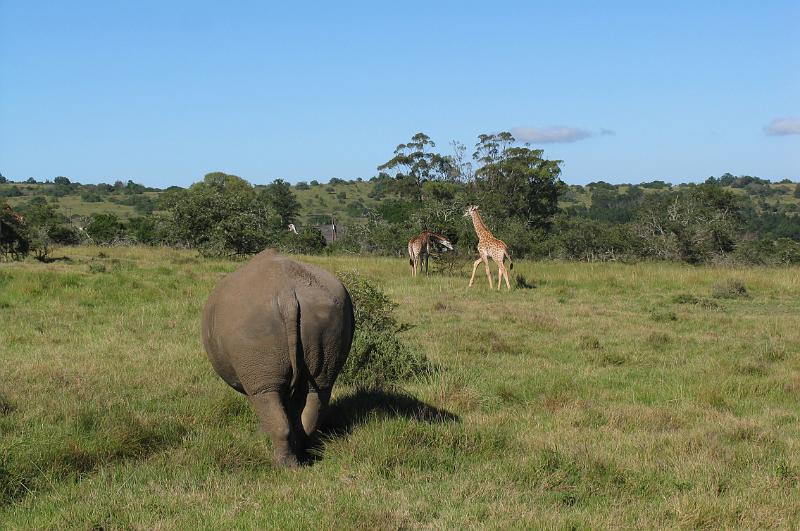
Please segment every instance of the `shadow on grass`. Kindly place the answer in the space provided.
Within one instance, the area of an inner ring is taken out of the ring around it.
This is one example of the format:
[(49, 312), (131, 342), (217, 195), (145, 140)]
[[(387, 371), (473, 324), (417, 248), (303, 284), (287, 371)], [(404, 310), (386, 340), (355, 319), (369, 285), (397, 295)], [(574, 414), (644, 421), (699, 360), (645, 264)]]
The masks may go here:
[[(0, 449), (0, 508), (15, 502), (31, 493), (49, 489), (64, 481), (74, 481), (96, 471), (102, 467), (123, 461), (145, 459), (157, 453), (179, 445), (188, 430), (182, 424), (164, 419), (142, 419), (131, 411), (113, 409), (106, 411), (98, 407), (76, 411), (68, 426), (61, 430), (54, 426), (54, 435), (48, 440), (19, 441)], [(0, 399), (4, 415), (14, 415), (14, 405)]]
[(448, 411), (434, 407), (419, 400), (407, 393), (390, 390), (376, 389), (357, 389), (350, 393), (337, 398), (329, 406), (315, 435), (315, 439), (303, 461), (306, 464), (311, 464), (323, 458), (324, 448), (322, 441), (346, 437), (356, 428), (371, 421), (389, 418), (403, 418), (420, 422), (435, 423), (460, 422), (460, 417)]
[(40, 262), (48, 264), (56, 262), (75, 263), (70, 257), (66, 256), (59, 257), (45, 256), (36, 256), (35, 259)]

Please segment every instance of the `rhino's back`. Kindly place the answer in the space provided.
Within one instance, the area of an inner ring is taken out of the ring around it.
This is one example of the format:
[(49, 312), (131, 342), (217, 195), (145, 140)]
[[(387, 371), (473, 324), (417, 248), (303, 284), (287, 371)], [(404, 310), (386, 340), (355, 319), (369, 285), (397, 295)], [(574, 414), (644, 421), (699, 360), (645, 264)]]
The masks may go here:
[(344, 357), (349, 350), (353, 328), (353, 311), (349, 295), (340, 281), (329, 271), (312, 265), (289, 260), (270, 250), (257, 255), (247, 263), (221, 280), (212, 292), (205, 306), (203, 320), (203, 337), (204, 345), (215, 371), (231, 386), (242, 392), (248, 385), (242, 385), (238, 375), (248, 380), (259, 364), (269, 364), (269, 372), (284, 373), (289, 367), (288, 344), (284, 318), (278, 301), (296, 300), (300, 308), (301, 343), (312, 359), (306, 359), (313, 375), (329, 374), (331, 382), (341, 365), (341, 360), (321, 360), (322, 353), (343, 351)]

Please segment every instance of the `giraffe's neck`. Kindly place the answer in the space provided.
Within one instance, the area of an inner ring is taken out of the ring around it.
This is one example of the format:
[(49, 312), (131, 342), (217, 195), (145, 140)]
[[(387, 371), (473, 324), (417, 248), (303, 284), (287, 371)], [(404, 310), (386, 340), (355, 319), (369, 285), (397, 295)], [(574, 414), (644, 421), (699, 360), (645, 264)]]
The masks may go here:
[(473, 222), (474, 228), (478, 237), (479, 241), (483, 240), (486, 238), (493, 238), (492, 234), (489, 230), (484, 224), (477, 211), (473, 210), (471, 213), (471, 217)]

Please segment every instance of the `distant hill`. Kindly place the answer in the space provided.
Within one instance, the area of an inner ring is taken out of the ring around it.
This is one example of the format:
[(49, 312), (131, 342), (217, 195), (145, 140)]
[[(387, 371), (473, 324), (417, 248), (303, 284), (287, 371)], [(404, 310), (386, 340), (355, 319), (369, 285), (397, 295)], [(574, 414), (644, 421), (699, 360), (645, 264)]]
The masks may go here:
[[(158, 197), (165, 190), (145, 187), (130, 181), (126, 184), (100, 185), (41, 183), (18, 183), (8, 182), (0, 184), (0, 203), (7, 201), (13, 208), (40, 195), (66, 216), (73, 219), (85, 218), (98, 213), (113, 213), (124, 220), (149, 214), (158, 209)], [(300, 183), (293, 185), (292, 189), (301, 205), (299, 226), (328, 224), (333, 217), (339, 225), (346, 226), (365, 222), (369, 211), (376, 211), (386, 217), (399, 200), (396, 195), (376, 188), (376, 181), (346, 181), (335, 179), (328, 183)], [(749, 196), (760, 211), (778, 210), (790, 214), (800, 212), (800, 199), (797, 184), (789, 181), (774, 183), (752, 177), (736, 177), (727, 175), (716, 179), (717, 183), (737, 194)], [(670, 185), (661, 181), (637, 184), (613, 185), (601, 181), (583, 185), (568, 185), (558, 204), (570, 213), (592, 208), (592, 197), (623, 197), (633, 189), (639, 194), (652, 194), (695, 184)]]

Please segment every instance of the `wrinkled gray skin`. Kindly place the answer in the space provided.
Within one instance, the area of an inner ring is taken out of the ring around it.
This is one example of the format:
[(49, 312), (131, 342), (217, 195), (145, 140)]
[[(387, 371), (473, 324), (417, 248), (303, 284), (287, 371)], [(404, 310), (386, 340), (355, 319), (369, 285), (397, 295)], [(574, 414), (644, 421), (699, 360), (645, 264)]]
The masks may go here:
[(332, 387), (349, 353), (354, 331), (352, 300), (341, 282), (329, 272), (314, 266), (292, 261), (268, 249), (257, 255), (242, 267), (221, 280), (209, 297), (203, 315), (203, 338), (205, 349), (216, 372), (232, 387), (245, 395), (254, 407), (263, 429), (271, 438), (275, 462), (282, 466), (298, 466), (295, 451), (301, 451), (316, 428), (320, 415), (329, 402)]

